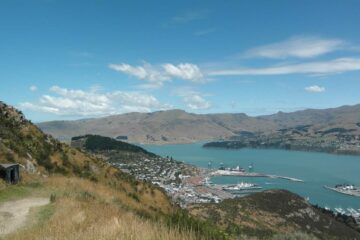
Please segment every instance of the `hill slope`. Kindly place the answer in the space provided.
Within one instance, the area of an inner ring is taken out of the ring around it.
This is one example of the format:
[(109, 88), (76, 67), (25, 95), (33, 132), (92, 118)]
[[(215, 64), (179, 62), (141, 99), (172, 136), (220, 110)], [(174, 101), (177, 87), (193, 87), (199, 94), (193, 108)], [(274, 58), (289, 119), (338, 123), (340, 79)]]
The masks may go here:
[[(319, 239), (360, 239), (360, 233), (355, 230), (348, 227), (338, 221), (329, 213), (325, 213), (313, 207), (302, 198), (297, 195), (284, 190), (269, 190), (267, 191), (253, 194), (245, 197), (225, 200), (219, 204), (209, 204), (195, 205), (190, 208), (190, 212), (196, 216), (209, 220), (236, 236), (246, 235), (259, 237), (267, 239), (275, 234), (294, 235), (297, 231), (307, 233)], [(297, 239), (308, 239), (307, 236), (301, 236)], [(283, 240), (289, 238), (279, 238)]]
[[(117, 239), (121, 236), (126, 239), (199, 239), (199, 233), (206, 239), (215, 239), (222, 235), (218, 233), (214, 225), (207, 231), (207, 225), (200, 221), (192, 220), (187, 214), (182, 217), (183, 225), (171, 220), (173, 215), (181, 210), (173, 205), (163, 190), (149, 183), (137, 180), (132, 176), (121, 171), (93, 155), (81, 151), (59, 142), (50, 136), (44, 134), (18, 111), (12, 107), (0, 102), (0, 163), (21, 163), (21, 182), (16, 185), (5, 184), (0, 178), (0, 205), (16, 200), (37, 198), (50, 199), (51, 203), (43, 207), (31, 210), (26, 221), (27, 227), (16, 232), (6, 235), (6, 239), (82, 239)], [(0, 225), (15, 214), (11, 212), (0, 212)], [(192, 224), (200, 227), (195, 228)], [(142, 230), (138, 231), (140, 225)], [(136, 149), (134, 145), (132, 150)]]
[(244, 114), (194, 114), (179, 110), (162, 111), (151, 113), (131, 113), (106, 117), (102, 118), (71, 121), (56, 121), (40, 123), (38, 125), (44, 132), (48, 133), (61, 140), (69, 141), (74, 136), (89, 134), (95, 134), (112, 137), (123, 136), (127, 137), (130, 142), (155, 143), (184, 143), (193, 141), (226, 138), (249, 132), (256, 133), (261, 132), (266, 133), (270, 133), (279, 129), (296, 127), (300, 125), (310, 125), (310, 131), (325, 131), (332, 128), (356, 129), (350, 134), (360, 134), (360, 105), (353, 106), (345, 106), (337, 108), (320, 110), (312, 109), (288, 113), (279, 113), (267, 116), (251, 117)]
[[(143, 209), (150, 214), (156, 211), (166, 213), (172, 210), (171, 204), (165, 194), (161, 191), (148, 184), (136, 181), (132, 176), (126, 174), (106, 163), (102, 160), (64, 144), (59, 142), (50, 136), (44, 134), (35, 126), (30, 121), (26, 120), (22, 114), (15, 109), (0, 102), (0, 158), (2, 163), (7, 162), (11, 163), (14, 162), (19, 163), (23, 166), (22, 171), (24, 178), (31, 178), (37, 175), (58, 175), (72, 177), (79, 177), (93, 181), (109, 185), (114, 185), (121, 189), (125, 189), (129, 195), (136, 195), (141, 200), (144, 196), (144, 206), (148, 204), (148, 209)], [(138, 192), (138, 189), (154, 189), (156, 198), (153, 198), (149, 192), (147, 196), (145, 191)], [(134, 199), (134, 205), (138, 205), (142, 208)], [(129, 202), (133, 202), (131, 198), (129, 198)], [(33, 172), (33, 174), (28, 173)]]

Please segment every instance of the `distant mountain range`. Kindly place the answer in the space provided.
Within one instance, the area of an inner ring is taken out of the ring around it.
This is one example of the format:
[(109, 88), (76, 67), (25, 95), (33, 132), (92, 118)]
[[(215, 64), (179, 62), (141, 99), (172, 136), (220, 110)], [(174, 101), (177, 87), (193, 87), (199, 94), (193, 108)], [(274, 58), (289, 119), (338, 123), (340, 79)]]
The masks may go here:
[(356, 135), (360, 135), (360, 104), (357, 105), (326, 109), (310, 109), (288, 113), (280, 112), (270, 115), (251, 117), (243, 113), (205, 114), (199, 114), (189, 113), (182, 110), (175, 110), (161, 111), (150, 113), (130, 113), (99, 118), (69, 121), (58, 121), (44, 122), (37, 124), (43, 131), (63, 141), (70, 141), (71, 137), (88, 134), (95, 134), (122, 139), (127, 139), (131, 142), (164, 144), (162, 143), (187, 143), (195, 141), (204, 140), (227, 139), (232, 137), (246, 134), (257, 133), (269, 134), (282, 129), (299, 127), (306, 125), (309, 133), (314, 132), (327, 131), (330, 129), (345, 129), (349, 134)]

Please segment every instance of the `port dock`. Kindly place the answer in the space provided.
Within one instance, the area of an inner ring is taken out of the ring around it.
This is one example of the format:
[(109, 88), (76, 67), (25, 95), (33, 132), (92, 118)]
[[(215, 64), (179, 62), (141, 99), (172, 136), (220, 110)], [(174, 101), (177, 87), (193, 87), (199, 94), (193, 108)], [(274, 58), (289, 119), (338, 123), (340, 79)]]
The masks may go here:
[(291, 177), (283, 176), (268, 174), (259, 173), (251, 172), (238, 171), (224, 170), (217, 170), (210, 172), (210, 174), (209, 175), (213, 177), (216, 176), (228, 176), (247, 177), (263, 177), (272, 178), (283, 179), (295, 182), (304, 182), (304, 180), (299, 179)]

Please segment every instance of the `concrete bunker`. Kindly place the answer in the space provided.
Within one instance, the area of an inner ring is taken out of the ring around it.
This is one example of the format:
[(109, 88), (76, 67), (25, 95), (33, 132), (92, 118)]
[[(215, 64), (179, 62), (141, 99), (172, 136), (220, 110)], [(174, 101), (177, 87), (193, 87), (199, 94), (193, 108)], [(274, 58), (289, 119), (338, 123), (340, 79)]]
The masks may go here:
[(19, 164), (14, 163), (12, 164), (0, 164), (0, 178), (4, 179), (7, 183), (17, 184), (20, 179)]

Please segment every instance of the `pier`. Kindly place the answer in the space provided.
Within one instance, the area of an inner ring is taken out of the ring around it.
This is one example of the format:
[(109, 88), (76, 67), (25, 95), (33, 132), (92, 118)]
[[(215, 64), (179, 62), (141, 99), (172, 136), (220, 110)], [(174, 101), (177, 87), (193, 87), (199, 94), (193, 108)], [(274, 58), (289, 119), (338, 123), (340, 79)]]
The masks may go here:
[(291, 177), (275, 175), (258, 173), (252, 172), (235, 171), (225, 170), (218, 170), (210, 172), (210, 176), (228, 176), (247, 177), (263, 177), (272, 178), (283, 179), (295, 182), (304, 182), (304, 180), (299, 179)]

